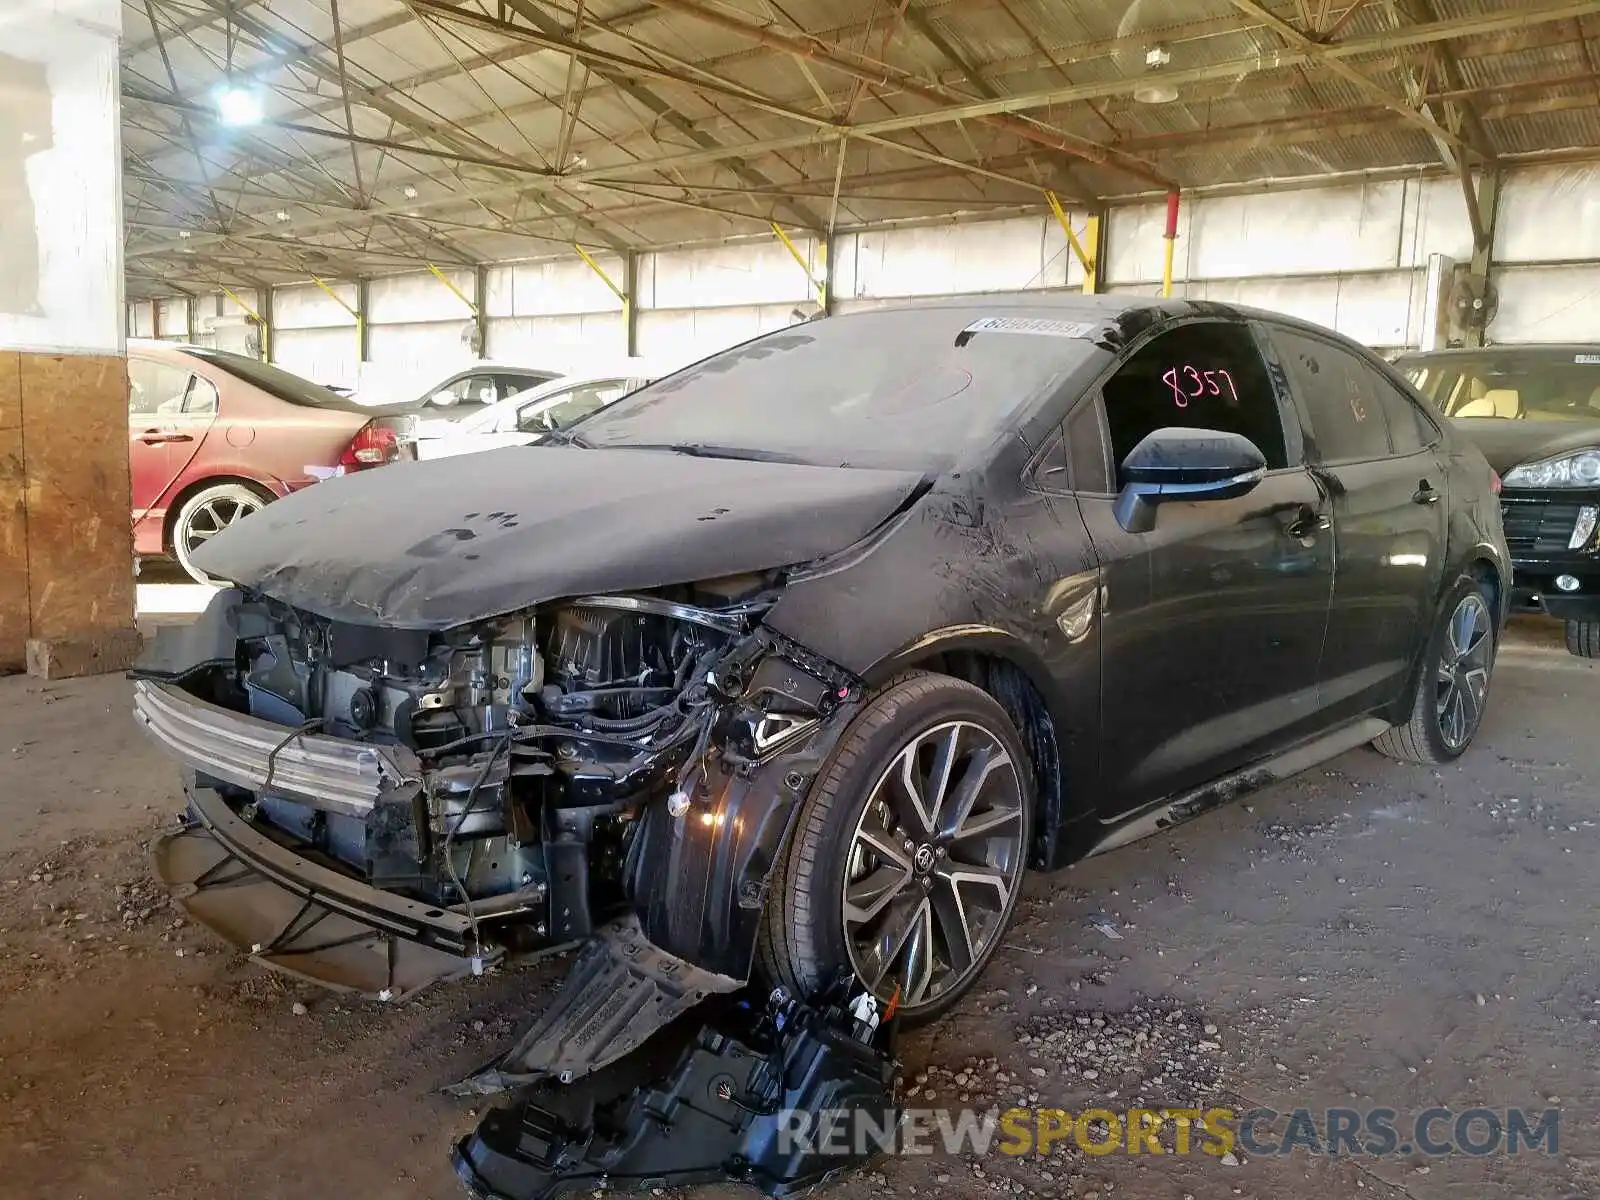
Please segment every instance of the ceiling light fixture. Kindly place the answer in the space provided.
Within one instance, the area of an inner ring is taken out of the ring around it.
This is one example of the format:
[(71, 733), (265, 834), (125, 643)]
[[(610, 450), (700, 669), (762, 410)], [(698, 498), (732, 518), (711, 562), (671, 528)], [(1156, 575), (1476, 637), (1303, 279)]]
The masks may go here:
[(263, 105), (259, 92), (227, 83), (214, 93), (219, 116), (225, 124), (243, 126), (259, 124), (263, 117)]
[(291, 218), (290, 213), (285, 210), (278, 210), (275, 214), (275, 220), (280, 223), (287, 223)]
[(418, 195), (417, 189), (411, 185), (407, 185), (401, 190), (406, 199), (416, 199)]
[(1138, 102), (1146, 104), (1163, 104), (1175, 101), (1178, 97), (1178, 91), (1169, 85), (1159, 84), (1152, 84), (1139, 87), (1133, 93), (1134, 99)]
[[(1158, 82), (1149, 82), (1136, 87), (1132, 97), (1138, 102), (1146, 104), (1157, 104), (1170, 103), (1178, 98), (1178, 90), (1169, 84)], [(1144, 65), (1147, 71), (1157, 72), (1171, 63), (1171, 52), (1163, 45), (1158, 44), (1150, 47), (1145, 51)]]

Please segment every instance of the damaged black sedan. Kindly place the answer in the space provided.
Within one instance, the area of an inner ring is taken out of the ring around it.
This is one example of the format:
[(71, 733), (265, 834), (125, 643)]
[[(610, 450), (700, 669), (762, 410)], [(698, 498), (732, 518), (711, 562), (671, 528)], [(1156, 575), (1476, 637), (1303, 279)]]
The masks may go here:
[(829, 318), (755, 339), (641, 390), (548, 443), (368, 472), (296, 494), (204, 547), (203, 569), (231, 583), (196, 626), (162, 636), (136, 674), (136, 716), (186, 769), (188, 824), (161, 845), (159, 869), (196, 917), (270, 967), (387, 998), (514, 953), (587, 942), (568, 985), (519, 1045), (477, 1080), (484, 1088), (580, 1075), (621, 1056), (687, 1007), (756, 979), (808, 996), (842, 970), (911, 1019), (936, 1016), (969, 988), (1001, 941), (1027, 868), (1051, 868), (1152, 832), (1366, 741), (1402, 759), (1443, 762), (1465, 751), (1481, 719), (1507, 599), (1508, 567), (1489, 468), (1365, 349), (1287, 318), (1198, 303), (1076, 297), (950, 301)]

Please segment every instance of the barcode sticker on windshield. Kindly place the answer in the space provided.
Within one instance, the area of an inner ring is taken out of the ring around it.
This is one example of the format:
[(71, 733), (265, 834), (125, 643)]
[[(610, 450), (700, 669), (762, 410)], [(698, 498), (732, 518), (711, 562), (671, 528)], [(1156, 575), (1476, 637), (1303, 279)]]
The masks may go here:
[(1574, 357), (1574, 362), (1578, 364), (1589, 365), (1593, 365), (1600, 364), (1600, 354), (1579, 354)]
[(974, 334), (978, 332), (1003, 332), (1071, 338), (1088, 338), (1101, 327), (1095, 323), (1071, 322), (1035, 318), (992, 317), (976, 320), (962, 331), (967, 334)]

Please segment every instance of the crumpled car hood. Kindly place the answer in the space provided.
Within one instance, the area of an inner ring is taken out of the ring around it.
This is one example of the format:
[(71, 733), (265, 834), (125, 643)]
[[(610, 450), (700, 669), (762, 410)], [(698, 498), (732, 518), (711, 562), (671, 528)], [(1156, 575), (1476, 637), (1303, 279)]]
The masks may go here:
[(566, 596), (640, 589), (802, 563), (845, 549), (892, 516), (923, 484), (916, 472), (810, 466), (690, 456), (674, 452), (517, 446), (419, 463), (400, 463), (319, 484), (279, 501), (204, 544), (193, 560), (203, 570), (307, 611), (352, 624), (442, 630)]
[(1454, 428), (1476, 445), (1495, 470), (1503, 476), (1518, 465), (1573, 452), (1600, 447), (1600, 421), (1562, 421), (1516, 420), (1496, 418), (1456, 418), (1453, 422)]

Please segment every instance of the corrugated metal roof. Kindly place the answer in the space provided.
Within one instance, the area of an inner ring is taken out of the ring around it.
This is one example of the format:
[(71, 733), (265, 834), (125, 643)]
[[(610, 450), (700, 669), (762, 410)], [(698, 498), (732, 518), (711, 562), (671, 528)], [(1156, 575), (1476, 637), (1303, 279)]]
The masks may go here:
[[(330, 0), (281, 0), (207, 12), (184, 0), (152, 0), (156, 28), (140, 3), (125, 10), (124, 73), (129, 261), (187, 262), (227, 278), (304, 278), (312, 266), (325, 275), (373, 274), (435, 259), (452, 263), (535, 256), (578, 242), (611, 249), (644, 248), (760, 231), (773, 218), (793, 227), (827, 223), (839, 161), (839, 132), (850, 132), (836, 220), (847, 226), (1041, 205), (1041, 187), (1081, 198), (1440, 162), (1439, 147), (1392, 106), (1423, 101), (1441, 122), (1462, 102), (1480, 112), (1493, 152), (1526, 155), (1600, 145), (1600, 20), (1540, 19), (1553, 0), (1416, 0), (1409, 11), (1437, 22), (1475, 22), (1469, 35), (1395, 48), (1411, 21), (1390, 3), (1309, 5), (1263, 0), (1280, 19), (1348, 51), (1342, 66), (1277, 64), (1278, 51), (1302, 45), (1224, 0), (914, 0), (913, 5), (855, 0), (592, 0), (564, 0), (449, 0), (477, 18), (432, 0), (339, 0), (344, 64), (334, 45)], [(228, 77), (260, 88), (268, 122), (247, 130), (219, 126), (208, 114), (211, 91)], [(952, 119), (948, 110), (995, 96), (1016, 114)], [(1133, 90), (1177, 78), (1171, 103), (1138, 103)]]

